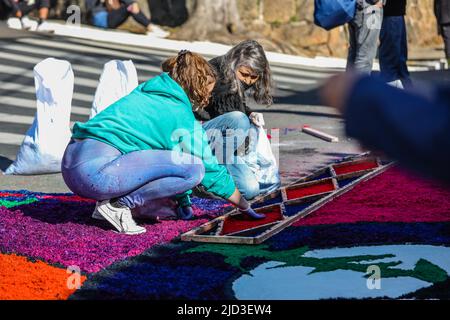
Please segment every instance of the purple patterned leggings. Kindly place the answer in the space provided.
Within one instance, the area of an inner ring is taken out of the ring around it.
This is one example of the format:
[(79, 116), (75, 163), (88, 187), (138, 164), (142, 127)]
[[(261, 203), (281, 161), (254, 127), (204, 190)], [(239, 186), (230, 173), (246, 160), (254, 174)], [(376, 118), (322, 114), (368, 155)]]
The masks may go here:
[(84, 139), (76, 141), (72, 140), (66, 149), (62, 163), (62, 175), (67, 186), (77, 195), (99, 201), (118, 198), (119, 203), (131, 208), (144, 205), (147, 201), (174, 196), (188, 191), (200, 183), (203, 178), (205, 171), (202, 161), (198, 158), (190, 155), (161, 150), (145, 150), (123, 154), (118, 150), (108, 144), (92, 139)]

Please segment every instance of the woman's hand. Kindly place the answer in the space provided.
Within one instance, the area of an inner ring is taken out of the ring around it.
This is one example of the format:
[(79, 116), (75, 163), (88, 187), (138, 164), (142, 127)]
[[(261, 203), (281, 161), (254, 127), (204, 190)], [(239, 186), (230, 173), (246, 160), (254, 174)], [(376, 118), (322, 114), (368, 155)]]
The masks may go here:
[(264, 118), (262, 113), (254, 112), (252, 112), (249, 117), (250, 121), (255, 125), (259, 127), (261, 127), (265, 126), (265, 123)]
[(264, 214), (260, 214), (256, 213), (249, 205), (249, 208), (247, 210), (243, 210), (239, 209), (240, 212), (252, 218), (252, 219), (259, 220), (264, 219), (266, 216)]
[(247, 201), (240, 193), (238, 189), (236, 188), (234, 192), (230, 198), (228, 198), (228, 201), (237, 207), (241, 213), (245, 214), (254, 219), (264, 219), (266, 215), (256, 213), (250, 206), (250, 205)]
[(133, 14), (138, 14), (140, 10), (139, 5), (135, 2), (131, 4), (127, 7), (127, 11)]

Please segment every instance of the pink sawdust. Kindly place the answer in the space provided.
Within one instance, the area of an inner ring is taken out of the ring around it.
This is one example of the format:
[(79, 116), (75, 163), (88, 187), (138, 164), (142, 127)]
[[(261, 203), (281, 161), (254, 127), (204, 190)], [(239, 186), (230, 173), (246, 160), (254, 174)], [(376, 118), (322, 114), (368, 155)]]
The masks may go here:
[(370, 222), (435, 222), (450, 221), (450, 188), (437, 182), (418, 177), (402, 169), (394, 167), (374, 178), (358, 185), (350, 191), (321, 208), (307, 217), (293, 225), (300, 226), (345, 223)]

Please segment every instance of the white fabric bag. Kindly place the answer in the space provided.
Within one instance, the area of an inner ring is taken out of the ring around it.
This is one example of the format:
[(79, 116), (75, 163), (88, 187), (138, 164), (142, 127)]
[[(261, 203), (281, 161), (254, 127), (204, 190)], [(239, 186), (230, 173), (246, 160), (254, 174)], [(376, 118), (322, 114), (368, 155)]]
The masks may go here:
[(265, 129), (261, 127), (252, 126), (252, 130), (256, 131), (256, 135), (250, 133), (250, 152), (242, 158), (255, 175), (258, 182), (262, 185), (272, 185), (276, 187), (280, 186), (281, 182), (279, 174), (279, 169), (274, 155), (272, 151), (270, 142), (267, 136)]
[(118, 60), (111, 60), (105, 64), (102, 73), (100, 77), (99, 84), (96, 90), (94, 101), (91, 110), (90, 118), (92, 119), (96, 115), (112, 104), (128, 94), (138, 86), (138, 78), (136, 68), (131, 60), (124, 61)]
[(68, 61), (51, 58), (47, 58), (39, 63), (34, 68), (34, 73), (37, 104), (37, 112), (33, 124), (28, 130), (19, 150), (15, 161), (6, 169), (5, 174), (17, 174), (26, 175), (52, 173), (61, 172), (61, 162), (65, 149), (69, 142), (71, 137), (70, 124), (71, 105), (74, 85), (74, 76), (71, 65)]

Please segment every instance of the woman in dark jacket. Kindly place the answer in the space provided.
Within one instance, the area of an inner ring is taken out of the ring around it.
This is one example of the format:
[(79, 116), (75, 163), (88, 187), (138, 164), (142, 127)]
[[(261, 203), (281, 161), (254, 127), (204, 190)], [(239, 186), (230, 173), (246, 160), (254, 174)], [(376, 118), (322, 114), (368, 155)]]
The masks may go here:
[(443, 38), (445, 43), (445, 47), (446, 57), (450, 64), (450, 0), (435, 0), (435, 12), (436, 16), (440, 29), (440, 33)]
[[(243, 159), (242, 153), (252, 152), (257, 132), (256, 127), (264, 126), (263, 114), (252, 111), (246, 102), (246, 94), (251, 94), (257, 103), (268, 105), (272, 104), (272, 84), (270, 67), (263, 48), (256, 40), (246, 40), (237, 45), (224, 55), (214, 58), (210, 62), (216, 73), (217, 81), (209, 105), (196, 113), (196, 119), (203, 121), (203, 126), (210, 138), (210, 145), (220, 159), (219, 150), (224, 150), (224, 163), (232, 176), (238, 188), (247, 199), (251, 199), (261, 194), (272, 191), (276, 186), (260, 185), (253, 172)], [(227, 130), (239, 130), (239, 139), (231, 141), (227, 134)]]

